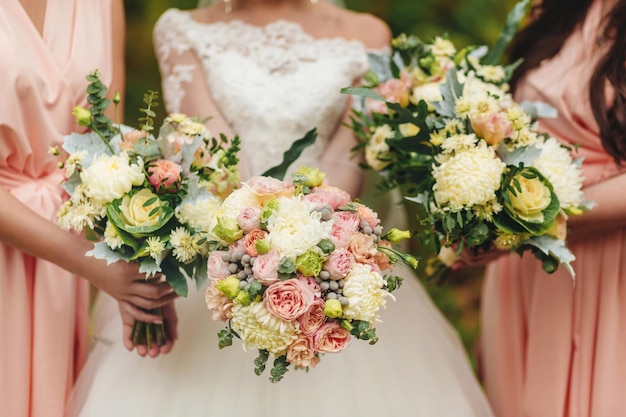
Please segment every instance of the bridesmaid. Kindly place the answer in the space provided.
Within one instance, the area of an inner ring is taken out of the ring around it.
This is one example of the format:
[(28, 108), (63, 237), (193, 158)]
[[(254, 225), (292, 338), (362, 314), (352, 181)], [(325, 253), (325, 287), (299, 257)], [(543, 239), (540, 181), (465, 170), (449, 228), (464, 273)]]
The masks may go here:
[[(63, 415), (65, 402), (87, 353), (88, 282), (118, 299), (127, 323), (133, 319), (156, 320), (153, 316), (143, 314), (133, 305), (149, 308), (168, 303), (172, 297), (167, 286), (143, 283), (136, 265), (117, 263), (107, 267), (104, 261), (82, 255), (93, 246), (83, 238), (61, 230), (56, 224), (56, 212), (65, 197), (60, 185), (62, 173), (57, 167), (57, 158), (48, 154), (48, 148), (60, 145), (62, 136), (78, 129), (71, 112), (74, 105), (85, 104), (86, 74), (98, 67), (104, 83), (113, 91), (123, 88), (123, 9), (121, 0), (2, 0), (0, 11), (0, 92), (0, 216), (0, 415), (15, 417), (59, 417)], [(77, 279), (77, 274), (88, 280)]]
[(603, 417), (626, 416), (626, 356), (623, 351), (626, 339), (626, 194), (622, 191), (626, 185), (624, 166), (626, 157), (626, 0), (580, 0), (568, 2), (557, 0), (543, 0), (533, 10), (533, 20), (517, 37), (513, 45), (513, 59), (524, 57), (524, 62), (516, 74), (514, 85), (517, 100), (544, 101), (557, 108), (559, 118), (542, 120), (540, 128), (570, 145), (582, 144), (576, 155), (585, 157), (583, 166), (586, 178), (585, 191), (587, 199), (595, 201), (597, 207), (582, 216), (570, 218), (568, 242), (577, 259), (573, 265), (577, 273), (575, 281), (562, 269), (548, 276), (534, 257), (503, 257), (488, 266), (483, 295), (482, 327), (483, 371), (487, 391), (497, 415), (504, 417)]

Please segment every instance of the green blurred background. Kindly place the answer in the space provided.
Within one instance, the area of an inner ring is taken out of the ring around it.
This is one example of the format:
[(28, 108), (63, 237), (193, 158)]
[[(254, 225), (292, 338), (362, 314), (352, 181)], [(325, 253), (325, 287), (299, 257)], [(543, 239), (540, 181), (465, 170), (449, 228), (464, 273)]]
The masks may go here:
[[(447, 33), (459, 48), (472, 44), (493, 44), (504, 23), (506, 15), (517, 1), (511, 0), (346, 0), (347, 7), (354, 10), (372, 13), (388, 23), (394, 35), (405, 33), (414, 34), (427, 41), (435, 35)], [(126, 54), (127, 64), (126, 123), (133, 124), (137, 120), (143, 94), (148, 90), (160, 91), (159, 73), (153, 51), (151, 30), (158, 17), (168, 8), (190, 9), (196, 6), (198, 0), (125, 0), (127, 24), (127, 37)], [(482, 269), (474, 269), (448, 275), (446, 280), (438, 283), (422, 281), (435, 302), (457, 329), (468, 351), (472, 353), (478, 332), (479, 299), (482, 273)], [(163, 105), (157, 109), (159, 117), (163, 117)]]

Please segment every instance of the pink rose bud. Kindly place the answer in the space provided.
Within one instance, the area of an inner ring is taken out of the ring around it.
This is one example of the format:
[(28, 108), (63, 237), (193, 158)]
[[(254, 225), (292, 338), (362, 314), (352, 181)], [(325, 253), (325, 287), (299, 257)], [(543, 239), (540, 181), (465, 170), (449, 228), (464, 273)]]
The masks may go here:
[(180, 165), (170, 161), (161, 159), (151, 163), (147, 170), (148, 172), (148, 180), (158, 193), (167, 192), (176, 192), (181, 180), (181, 173), (182, 169)]
[(495, 111), (487, 114), (480, 114), (471, 118), (470, 120), (472, 128), (477, 135), (485, 140), (490, 146), (495, 146), (502, 142), (506, 138), (510, 136), (513, 130), (512, 125), (505, 114), (500, 112)]

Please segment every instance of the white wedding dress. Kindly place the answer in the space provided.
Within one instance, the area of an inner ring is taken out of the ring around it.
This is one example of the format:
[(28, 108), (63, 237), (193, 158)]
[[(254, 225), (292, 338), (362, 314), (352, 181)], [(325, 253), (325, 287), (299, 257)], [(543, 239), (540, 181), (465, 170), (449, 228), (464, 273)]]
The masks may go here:
[[(179, 338), (172, 352), (156, 359), (142, 358), (125, 350), (121, 341), (121, 326), (115, 303), (109, 297), (101, 297), (95, 311), (96, 323), (94, 347), (75, 391), (73, 415), (89, 417), (105, 416), (196, 417), (205, 416), (302, 417), (338, 416), (357, 417), (489, 417), (493, 414), (473, 373), (457, 334), (436, 308), (417, 280), (407, 272), (404, 285), (394, 293), (398, 301), (389, 303), (377, 328), (380, 341), (372, 346), (362, 341), (354, 341), (343, 353), (324, 355), (319, 365), (309, 372), (290, 370), (281, 382), (273, 384), (268, 381), (270, 364), (264, 375), (256, 376), (252, 370), (257, 351), (244, 352), (236, 339), (231, 347), (221, 350), (217, 346), (217, 333), (225, 323), (211, 321), (202, 289), (177, 302), (179, 317)], [(155, 29), (155, 43), (163, 77), (164, 95), (168, 112), (177, 112), (189, 94), (202, 93), (208, 87), (224, 116), (242, 139), (242, 156), (253, 174), (258, 174), (281, 161), (283, 150), (315, 125), (319, 134), (316, 144), (307, 149), (299, 162), (315, 166), (329, 136), (337, 126), (346, 102), (338, 90), (351, 84), (366, 68), (366, 54), (362, 44), (338, 39), (314, 40), (296, 24), (280, 21), (260, 28), (240, 22), (205, 24), (195, 22), (187, 12), (171, 9), (161, 17)], [(193, 61), (182, 59), (186, 53), (200, 58), (202, 79), (194, 79)]]

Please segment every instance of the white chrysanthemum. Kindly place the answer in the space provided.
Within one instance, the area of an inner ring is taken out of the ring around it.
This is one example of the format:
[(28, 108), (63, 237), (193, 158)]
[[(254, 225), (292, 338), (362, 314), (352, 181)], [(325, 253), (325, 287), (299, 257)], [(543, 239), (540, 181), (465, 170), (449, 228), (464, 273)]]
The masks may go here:
[(244, 350), (248, 348), (257, 349), (264, 349), (275, 355), (279, 355), (285, 352), (287, 348), (297, 337), (297, 333), (298, 327), (294, 323), (285, 321), (270, 313), (265, 307), (263, 302), (259, 302), (244, 306), (240, 304), (235, 304), (230, 313), (232, 327), (242, 339)]
[(191, 136), (205, 134), (206, 132), (206, 127), (201, 123), (195, 121), (191, 119), (186, 119), (180, 123), (180, 131), (185, 134)]
[(475, 148), (478, 139), (475, 134), (471, 134), (467, 135), (454, 135), (446, 138), (441, 145), (442, 153), (445, 154), (452, 154), (465, 151), (471, 149)]
[(218, 214), (229, 218), (236, 219), (239, 214), (246, 208), (261, 207), (261, 200), (258, 195), (254, 193), (248, 185), (244, 183), (242, 187), (232, 192), (223, 202), (220, 210)]
[(188, 263), (194, 260), (198, 253), (199, 249), (200, 249), (196, 238), (190, 234), (188, 230), (183, 227), (179, 227), (170, 232), (170, 242), (173, 248), (173, 253), (177, 260), (182, 263)]
[(107, 221), (104, 233), (104, 241), (107, 245), (107, 246), (113, 250), (120, 248), (124, 243), (122, 239), (116, 229), (111, 222)]
[(201, 200), (185, 204), (179, 207), (175, 214), (177, 219), (183, 224), (187, 224), (193, 229), (205, 232), (206, 233), (210, 232), (216, 224), (216, 217), (221, 205), (220, 199), (214, 196), (210, 196)]
[(511, 122), (512, 126), (515, 130), (521, 130), (528, 127), (530, 125), (531, 119), (529, 115), (524, 111), (522, 107), (516, 104), (508, 108), (506, 112), (507, 118)]
[(151, 236), (146, 239), (147, 249), (149, 256), (156, 260), (160, 260), (164, 251), (166, 247), (165, 243), (162, 241), (160, 237), (156, 236)]
[(455, 100), (455, 107), (454, 111), (456, 116), (461, 119), (468, 117), (472, 109), (472, 105), (471, 100), (467, 97), (462, 96)]
[(164, 119), (165, 124), (166, 123), (181, 123), (188, 119), (188, 115), (181, 113), (173, 113), (169, 115)]
[(267, 237), (271, 248), (278, 251), (281, 255), (293, 258), (306, 252), (321, 240), (329, 237), (330, 229), (332, 226), (331, 222), (321, 222), (321, 211), (312, 211), (312, 206), (309, 202), (301, 200), (300, 198), (292, 198), (280, 197), (278, 200), (278, 208), (269, 218), (267, 224), (267, 229), (269, 233)]
[(68, 177), (73, 175), (75, 171), (77, 166), (81, 164), (82, 160), (87, 156), (88, 152), (86, 151), (79, 151), (73, 153), (69, 155), (64, 164)]
[(433, 176), (435, 180), (435, 184), (433, 188), (436, 201), (440, 206), (447, 205), (453, 210), (458, 210), (476, 205), (483, 205), (496, 198), (495, 193), (499, 189), (501, 177), (506, 164), (496, 157), (493, 149), (481, 140), (476, 147), (456, 154), (433, 169)]
[(514, 149), (522, 147), (525, 147), (536, 144), (540, 140), (538, 135), (536, 131), (531, 130), (527, 127), (525, 127), (520, 130), (513, 133), (510, 141), (505, 141), (506, 146), (510, 149)]
[(502, 82), (505, 78), (506, 74), (504, 70), (501, 66), (481, 65), (476, 72), (479, 77), (488, 82), (493, 82), (498, 83)]
[(483, 205), (479, 206), (474, 206), (473, 210), (476, 216), (489, 222), (493, 222), (493, 216), (503, 210), (503, 206), (495, 199), (490, 201)]
[(143, 172), (143, 162), (140, 158), (137, 164), (131, 164), (129, 156), (125, 151), (120, 154), (110, 156), (106, 155), (102, 155), (93, 160), (90, 166), (81, 173), (81, 179), (86, 188), (85, 194), (91, 198), (97, 203), (104, 204), (109, 203), (114, 200), (120, 198), (130, 191), (132, 187), (140, 185), (144, 182), (145, 176)]
[(69, 200), (62, 205), (57, 212), (58, 223), (60, 227), (66, 230), (70, 230), (71, 229), (80, 232), (86, 227), (93, 228), (95, 227), (95, 221), (100, 219), (100, 210), (96, 207), (88, 200), (84, 200), (80, 202)]
[(343, 290), (343, 294), (348, 300), (348, 304), (343, 310), (343, 316), (350, 319), (362, 320), (372, 323), (378, 321), (378, 313), (381, 307), (386, 307), (386, 297), (391, 295), (384, 288), (384, 280), (381, 274), (373, 271), (371, 266), (366, 264), (354, 263), (349, 273), (345, 279), (345, 284)]
[(456, 49), (454, 45), (450, 40), (442, 38), (437, 36), (431, 45), (430, 48), (433, 53), (438, 56), (446, 56), (453, 57), (456, 53)]
[(544, 141), (539, 141), (534, 145), (543, 150), (541, 155), (533, 161), (532, 166), (536, 168), (549, 180), (553, 187), (555, 193), (559, 199), (561, 208), (577, 207), (583, 202), (584, 198), (582, 188), (583, 180), (582, 169), (579, 164), (574, 163), (569, 150), (565, 148), (554, 138), (549, 138)]

